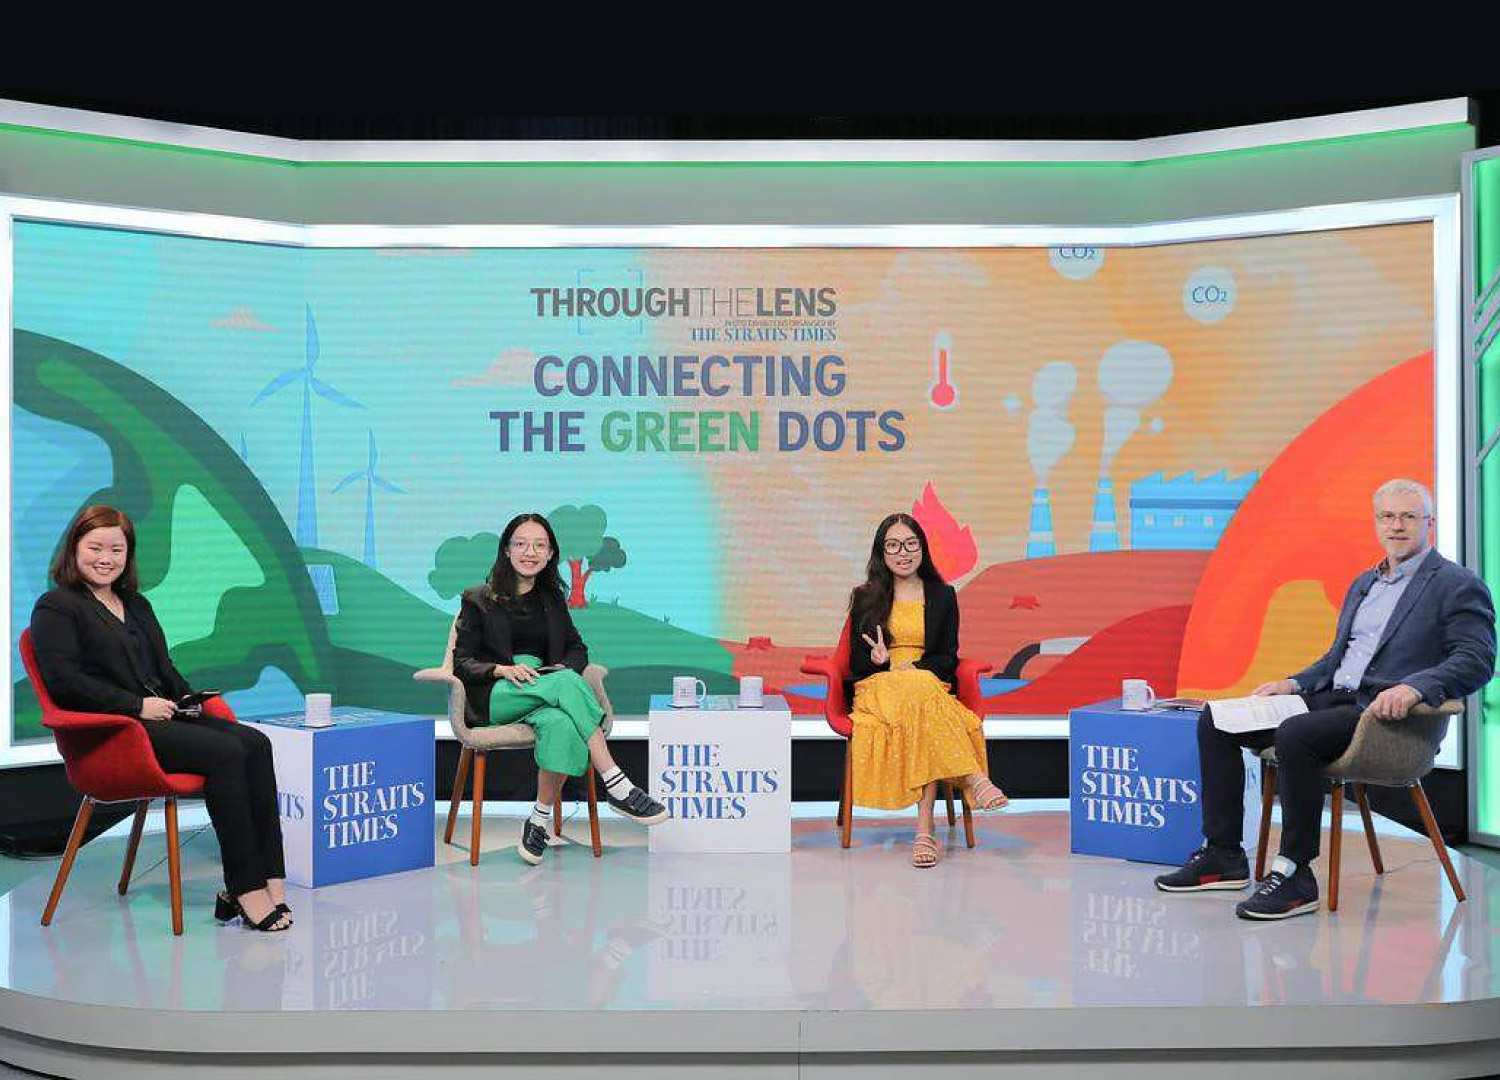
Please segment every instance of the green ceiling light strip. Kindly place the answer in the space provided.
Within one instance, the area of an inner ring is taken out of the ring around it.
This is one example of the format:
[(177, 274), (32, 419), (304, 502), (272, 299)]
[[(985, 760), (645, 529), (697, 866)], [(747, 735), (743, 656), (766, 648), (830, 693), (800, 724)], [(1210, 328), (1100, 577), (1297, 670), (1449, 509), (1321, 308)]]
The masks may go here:
[(40, 136), (73, 142), (103, 146), (137, 149), (235, 161), (240, 163), (276, 167), (293, 167), (300, 164), (294, 160), (245, 152), (224, 150), (133, 138), (71, 131), (0, 122), (0, 133), (14, 133), (33, 136)]
[(1258, 146), (1239, 147), (1134, 161), (1040, 161), (1022, 160), (968, 161), (914, 160), (910, 161), (852, 160), (672, 160), (650, 161), (597, 160), (416, 161), (383, 159), (354, 161), (323, 160), (303, 161), (268, 153), (229, 150), (146, 139), (0, 122), (0, 131), (90, 144), (165, 152), (283, 168), (331, 170), (404, 169), (682, 169), (741, 170), (757, 169), (918, 170), (1129, 170), (1189, 165), (1224, 159), (1267, 158), (1291, 152), (1317, 151), (1363, 144), (1387, 143), (1412, 137), (1451, 134), (1472, 135), (1472, 126), (1466, 123), (1446, 123), (1387, 131), (1367, 132)]

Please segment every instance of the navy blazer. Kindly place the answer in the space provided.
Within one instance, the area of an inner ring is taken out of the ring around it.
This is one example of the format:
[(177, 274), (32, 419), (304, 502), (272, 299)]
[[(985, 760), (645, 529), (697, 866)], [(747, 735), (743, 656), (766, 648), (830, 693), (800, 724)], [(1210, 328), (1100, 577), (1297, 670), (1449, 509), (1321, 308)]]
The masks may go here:
[[(1488, 588), (1475, 574), (1431, 550), (1397, 602), (1355, 695), (1358, 704), (1363, 708), (1380, 692), (1402, 682), (1418, 691), (1427, 705), (1466, 696), (1482, 688), (1495, 674), (1496, 646), (1495, 608)], [(1320, 659), (1292, 676), (1304, 694), (1328, 689), (1347, 650), (1357, 609), (1378, 576), (1373, 568), (1356, 577), (1344, 599), (1332, 646)]]
[[(959, 649), (959, 613), (956, 591), (950, 584), (924, 581), (924, 654), (913, 666), (930, 671), (952, 689), (955, 681)], [(851, 679), (856, 682), (877, 672), (889, 670), (889, 663), (875, 666), (870, 659), (870, 647), (862, 640), (862, 634), (875, 638), (874, 624), (851, 627), (850, 650)], [(885, 641), (890, 644), (890, 627), (884, 627)]]
[[(488, 586), (481, 585), (464, 591), (457, 621), (453, 658), (453, 672), (466, 685), (469, 723), (489, 724), (489, 699), (495, 680), (494, 665), (511, 665), (514, 661), (509, 614), (503, 605), (493, 601)], [(546, 619), (548, 644), (542, 660), (544, 665), (560, 664), (581, 674), (589, 662), (587, 649), (568, 613), (565, 601), (559, 597), (542, 595), (542, 608)]]
[[(124, 715), (139, 718), (144, 697), (151, 696), (137, 655), (124, 624), (84, 587), (63, 587), (51, 589), (37, 600), (31, 620), (32, 642), (43, 681), (57, 705), (67, 710)], [(149, 602), (141, 594), (118, 589), (118, 594), (140, 627), (167, 684), (158, 695), (174, 701), (191, 692), (191, 687), (172, 664), (164, 634)]]

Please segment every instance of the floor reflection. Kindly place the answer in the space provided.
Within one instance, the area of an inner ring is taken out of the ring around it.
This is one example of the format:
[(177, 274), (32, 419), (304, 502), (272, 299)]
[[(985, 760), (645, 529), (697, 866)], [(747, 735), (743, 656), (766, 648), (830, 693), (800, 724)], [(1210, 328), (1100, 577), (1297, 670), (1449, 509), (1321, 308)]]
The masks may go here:
[(1500, 994), (1492, 964), (1498, 871), (1461, 859), (1469, 901), (1455, 904), (1424, 840), (1389, 837), (1385, 876), (1347, 853), (1341, 911), (1262, 925), (1233, 918), (1238, 892), (1169, 897), (1150, 887), (1157, 867), (1068, 855), (1065, 814), (999, 816), (982, 823), (978, 848), (967, 851), (955, 829), (939, 867), (921, 872), (909, 866), (910, 822), (861, 819), (850, 850), (838, 848), (830, 822), (798, 820), (793, 855), (650, 856), (626, 825), (607, 830), (604, 858), (570, 843), (533, 869), (514, 859), (507, 821), (485, 831), (498, 837), (477, 869), (458, 856), (431, 869), (290, 894), (297, 924), (283, 935), (216, 927), (209, 915), (219, 870), (211, 842), (193, 844), (183, 852), (188, 931), (178, 939), (170, 935), (164, 872), (156, 867), (138, 877), (126, 899), (114, 894), (121, 844), (107, 839), (84, 849), (52, 928), (37, 925), (49, 880), (34, 877), (0, 899), (0, 975), (9, 989), (65, 1000), (151, 1009), (272, 1012), (333, 1010), (744, 1009), (858, 1010), (1441, 1003)]

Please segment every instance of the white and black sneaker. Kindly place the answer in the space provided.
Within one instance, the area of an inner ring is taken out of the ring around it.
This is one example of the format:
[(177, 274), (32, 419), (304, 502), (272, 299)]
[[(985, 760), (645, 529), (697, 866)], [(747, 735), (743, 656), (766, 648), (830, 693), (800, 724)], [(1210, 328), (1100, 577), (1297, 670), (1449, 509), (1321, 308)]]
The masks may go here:
[(1250, 897), (1235, 906), (1236, 915), (1242, 919), (1265, 920), (1277, 920), (1315, 912), (1320, 908), (1318, 885), (1309, 866), (1300, 866), (1288, 875), (1282, 868), (1273, 869)]
[(632, 786), (624, 799), (618, 799), (606, 789), (606, 798), (610, 806), (617, 812), (626, 817), (643, 825), (652, 826), (668, 820), (670, 814), (666, 807), (652, 798), (639, 787)]
[(1155, 885), (1160, 890), (1170, 892), (1182, 892), (1243, 889), (1250, 884), (1248, 861), (1242, 848), (1207, 844), (1192, 854), (1179, 870), (1155, 878)]
[(517, 848), (517, 852), (523, 860), (532, 865), (537, 865), (542, 862), (548, 847), (548, 835), (545, 828), (528, 818), (524, 824), (522, 836)]

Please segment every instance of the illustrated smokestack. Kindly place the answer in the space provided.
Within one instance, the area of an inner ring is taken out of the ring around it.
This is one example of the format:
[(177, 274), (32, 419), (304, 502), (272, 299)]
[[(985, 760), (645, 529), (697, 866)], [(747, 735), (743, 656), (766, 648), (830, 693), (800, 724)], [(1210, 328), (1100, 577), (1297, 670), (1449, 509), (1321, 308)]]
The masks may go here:
[(1054, 556), (1057, 552), (1054, 535), (1049, 490), (1046, 486), (1038, 486), (1034, 488), (1030, 514), (1029, 529), (1026, 548), (1026, 558), (1037, 558)]
[(1120, 536), (1117, 525), (1116, 510), (1112, 480), (1107, 477), (1101, 477), (1096, 487), (1089, 545), (1089, 551), (1117, 551), (1121, 546)]

